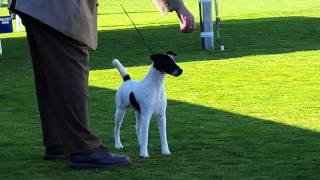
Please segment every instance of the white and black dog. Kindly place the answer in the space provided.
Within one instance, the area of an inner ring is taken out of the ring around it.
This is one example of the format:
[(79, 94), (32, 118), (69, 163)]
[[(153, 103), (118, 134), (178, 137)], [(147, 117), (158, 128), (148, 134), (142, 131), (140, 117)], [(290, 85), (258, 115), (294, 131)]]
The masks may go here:
[(118, 70), (124, 81), (116, 93), (116, 102), (115, 125), (114, 132), (115, 144), (115, 148), (119, 149), (123, 148), (120, 138), (120, 128), (127, 108), (132, 107), (136, 110), (135, 114), (136, 118), (136, 133), (140, 148), (140, 156), (144, 158), (149, 157), (147, 146), (148, 146), (148, 138), (149, 124), (153, 114), (157, 116), (158, 126), (160, 134), (162, 155), (170, 155), (170, 152), (167, 141), (166, 128), (166, 110), (167, 102), (164, 82), (166, 73), (176, 77), (180, 76), (183, 71), (174, 61), (175, 53), (170, 51), (165, 54), (160, 54), (160, 53), (151, 55), (150, 57), (153, 62), (148, 73), (143, 80), (137, 81), (132, 80), (118, 59), (114, 59), (112, 63)]

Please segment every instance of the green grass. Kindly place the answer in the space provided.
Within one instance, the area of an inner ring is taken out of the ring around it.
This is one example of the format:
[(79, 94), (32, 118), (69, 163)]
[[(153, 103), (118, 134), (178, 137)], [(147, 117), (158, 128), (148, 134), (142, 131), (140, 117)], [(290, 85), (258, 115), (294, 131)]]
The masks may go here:
[[(201, 50), (198, 32), (191, 34), (179, 34), (175, 13), (162, 18), (149, 1), (124, 1), (125, 6), (154, 51), (174, 51), (178, 54), (177, 61), (184, 70), (184, 74), (180, 78), (168, 77), (166, 81), (167, 96), (169, 100), (168, 111), (168, 139), (172, 154), (169, 158), (160, 155), (160, 141), (155, 121), (151, 123), (149, 146), (151, 158), (144, 160), (139, 158), (139, 149), (135, 136), (133, 111), (127, 114), (122, 129), (122, 140), (125, 148), (122, 152), (113, 148), (114, 95), (121, 82), (121, 78), (111, 64), (112, 58), (119, 58), (127, 68), (131, 76), (136, 79), (142, 79), (149, 68), (149, 54), (116, 1), (100, 1), (99, 18), (99, 48), (91, 53), (90, 90), (90, 113), (92, 129), (101, 137), (103, 144), (107, 145), (113, 152), (129, 155), (134, 163), (130, 168), (89, 171), (69, 171), (64, 161), (46, 162), (41, 159), (43, 151), (39, 118), (34, 92), (32, 70), (24, 32), (0, 35), (5, 50), (0, 67), (0, 179), (230, 179), (318, 179), (320, 175), (320, 85), (319, 76), (320, 58), (320, 2), (316, 0), (268, 0), (263, 2), (251, 0), (238, 1), (234, 0), (221, 0), (221, 9), (223, 25), (221, 33), (226, 50), (222, 52), (206, 52)], [(196, 1), (186, 0), (186, 3), (198, 20), (197, 5)]]

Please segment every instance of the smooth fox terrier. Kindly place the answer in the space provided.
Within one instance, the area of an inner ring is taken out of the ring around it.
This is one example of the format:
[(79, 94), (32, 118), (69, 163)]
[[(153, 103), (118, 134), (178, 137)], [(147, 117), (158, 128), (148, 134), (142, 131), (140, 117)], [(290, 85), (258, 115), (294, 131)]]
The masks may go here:
[(170, 152), (167, 141), (166, 126), (166, 111), (167, 101), (164, 82), (166, 73), (176, 77), (180, 76), (183, 71), (174, 61), (175, 53), (170, 51), (165, 54), (160, 54), (160, 53), (151, 55), (150, 58), (153, 62), (148, 73), (143, 80), (137, 81), (132, 80), (118, 59), (114, 59), (112, 63), (118, 70), (124, 81), (118, 90), (115, 97), (116, 101), (115, 126), (114, 130), (115, 148), (119, 149), (123, 148), (120, 138), (120, 128), (127, 108), (132, 107), (135, 109), (136, 125), (135, 124), (137, 138), (140, 146), (140, 156), (144, 158), (149, 157), (147, 146), (148, 146), (148, 134), (150, 121), (154, 113), (157, 117), (158, 126), (161, 140), (161, 149), (163, 155), (170, 155)]

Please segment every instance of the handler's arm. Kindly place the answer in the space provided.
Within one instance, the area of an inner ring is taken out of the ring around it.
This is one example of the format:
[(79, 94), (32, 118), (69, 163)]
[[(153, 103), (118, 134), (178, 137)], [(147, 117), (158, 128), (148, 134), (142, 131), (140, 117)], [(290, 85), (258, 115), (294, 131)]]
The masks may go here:
[(186, 7), (183, 2), (183, 0), (153, 0), (156, 5), (159, 9), (161, 13), (161, 14), (165, 15), (169, 12), (176, 11), (176, 13), (180, 20), (180, 31), (186, 33), (193, 32), (195, 29), (196, 28), (193, 15), (190, 12)]

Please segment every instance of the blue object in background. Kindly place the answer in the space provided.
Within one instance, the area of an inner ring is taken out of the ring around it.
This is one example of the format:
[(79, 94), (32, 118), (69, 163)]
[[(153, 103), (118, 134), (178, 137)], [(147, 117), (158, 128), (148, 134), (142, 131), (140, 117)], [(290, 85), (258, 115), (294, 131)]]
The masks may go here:
[(12, 19), (12, 17), (10, 16), (0, 16), (0, 33), (8, 33), (13, 32)]

